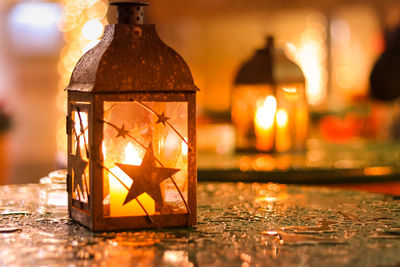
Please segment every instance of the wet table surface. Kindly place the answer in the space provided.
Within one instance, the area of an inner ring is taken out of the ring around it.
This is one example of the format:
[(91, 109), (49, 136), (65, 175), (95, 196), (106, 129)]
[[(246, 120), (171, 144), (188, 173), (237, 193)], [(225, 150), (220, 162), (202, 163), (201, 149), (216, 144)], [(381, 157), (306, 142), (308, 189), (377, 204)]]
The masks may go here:
[(289, 184), (325, 184), (368, 183), (377, 182), (400, 181), (400, 142), (376, 142), (361, 140), (338, 144), (324, 142), (317, 139), (310, 139), (307, 144), (307, 148), (305, 152), (289, 153), (263, 154), (221, 154), (200, 152), (198, 163), (198, 179), (202, 181), (219, 181), (234, 182), (238, 181), (255, 182), (273, 182)]
[(400, 200), (394, 196), (325, 188), (290, 186), (273, 184), (213, 183), (200, 183), (198, 189), (198, 225), (192, 229), (182, 228), (147, 230), (124, 232), (94, 233), (68, 219), (65, 208), (59, 207), (56, 212), (42, 206), (39, 200), (42, 192), (40, 185), (0, 186), (0, 265), (13, 266), (84, 266), (92, 265), (103, 266), (109, 265), (122, 266), (392, 266), (400, 264)]

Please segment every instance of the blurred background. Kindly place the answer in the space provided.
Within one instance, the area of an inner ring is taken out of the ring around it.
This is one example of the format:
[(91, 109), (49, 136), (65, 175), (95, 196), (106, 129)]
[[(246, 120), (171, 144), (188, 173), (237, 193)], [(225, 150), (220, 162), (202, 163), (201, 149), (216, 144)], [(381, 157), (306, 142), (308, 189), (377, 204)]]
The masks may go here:
[[(264, 0), (203, 0), (177, 1), (148, 0), (151, 6), (145, 10), (145, 22), (155, 24), (162, 40), (177, 51), (187, 62), (191, 70), (196, 84), (201, 90), (198, 95), (199, 131), (199, 149), (222, 154), (234, 153), (234, 130), (230, 123), (230, 104), (232, 87), (239, 67), (253, 55), (255, 50), (265, 47), (266, 37), (270, 35), (274, 36), (274, 45), (283, 49), (287, 57), (298, 64), (305, 76), (305, 96), (310, 110), (311, 126), (309, 136), (311, 140), (323, 140), (333, 144), (350, 142), (361, 139), (377, 142), (396, 139), (395, 121), (398, 107), (396, 92), (373, 92), (370, 81), (370, 77), (374, 64), (382, 54), (396, 39), (396, 33), (400, 24), (400, 2), (396, 0), (286, 0), (282, 1)], [(66, 145), (65, 122), (66, 94), (63, 90), (68, 84), (71, 73), (81, 55), (97, 44), (103, 33), (106, 24), (115, 22), (115, 9), (109, 9), (107, 0), (73, 0), (45, 1), (1, 0), (0, 5), (0, 155), (1, 183), (19, 183), (36, 182), (52, 170), (66, 167)], [(201, 136), (210, 133), (216, 137), (203, 143)], [(400, 93), (400, 84), (392, 77), (392, 82)], [(396, 73), (400, 74), (400, 64), (398, 60)]]

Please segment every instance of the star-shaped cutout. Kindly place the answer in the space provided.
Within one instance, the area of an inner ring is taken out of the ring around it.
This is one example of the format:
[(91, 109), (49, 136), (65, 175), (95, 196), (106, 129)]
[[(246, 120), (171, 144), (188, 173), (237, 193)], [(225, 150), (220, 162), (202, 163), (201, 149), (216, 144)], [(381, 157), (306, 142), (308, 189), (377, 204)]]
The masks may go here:
[(73, 186), (74, 192), (76, 189), (78, 184), (80, 187), (80, 189), (83, 193), (83, 180), (84, 172), (88, 164), (88, 162), (83, 160), (81, 155), (79, 143), (78, 141), (76, 151), (76, 155), (71, 156), (72, 166), (74, 173)]
[(129, 133), (129, 131), (127, 130), (125, 130), (125, 126), (124, 124), (120, 127), (122, 128), (116, 128), (118, 132), (117, 137), (117, 138), (120, 137), (126, 138), (126, 137)]
[(124, 205), (141, 195), (141, 194), (146, 193), (157, 203), (162, 207), (163, 205), (163, 198), (161, 193), (160, 184), (163, 181), (179, 171), (181, 170), (177, 169), (160, 167), (156, 167), (156, 162), (153, 149), (151, 142), (140, 166), (129, 165), (120, 163), (115, 163), (118, 167), (128, 175), (133, 181), (123, 205)]
[(158, 120), (157, 120), (156, 124), (161, 123), (164, 125), (165, 125), (165, 124), (170, 118), (165, 116), (165, 112), (162, 112), (162, 114), (155, 114), (158, 116)]

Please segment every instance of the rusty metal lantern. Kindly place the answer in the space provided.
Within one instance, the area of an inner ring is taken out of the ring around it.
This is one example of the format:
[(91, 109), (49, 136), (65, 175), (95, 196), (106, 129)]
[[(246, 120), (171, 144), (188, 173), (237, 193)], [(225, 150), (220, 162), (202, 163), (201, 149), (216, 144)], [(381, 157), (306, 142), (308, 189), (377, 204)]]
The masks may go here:
[(196, 222), (196, 116), (195, 105), (197, 88), (194, 84), (190, 70), (184, 60), (172, 49), (162, 42), (156, 32), (154, 25), (143, 24), (143, 7), (148, 4), (132, 2), (114, 2), (118, 9), (118, 23), (107, 26), (101, 42), (82, 57), (75, 67), (68, 88), (68, 110), (67, 123), (68, 145), (68, 177), (69, 215), (73, 219), (95, 231), (100, 231), (157, 227), (193, 226)]
[(265, 48), (257, 50), (252, 57), (241, 65), (235, 78), (232, 90), (231, 105), (231, 116), (236, 132), (236, 148), (238, 152), (277, 152), (300, 151), (304, 150), (308, 131), (308, 106), (305, 94), (305, 79), (300, 67), (286, 57), (283, 51), (274, 47), (273, 37), (268, 37)]

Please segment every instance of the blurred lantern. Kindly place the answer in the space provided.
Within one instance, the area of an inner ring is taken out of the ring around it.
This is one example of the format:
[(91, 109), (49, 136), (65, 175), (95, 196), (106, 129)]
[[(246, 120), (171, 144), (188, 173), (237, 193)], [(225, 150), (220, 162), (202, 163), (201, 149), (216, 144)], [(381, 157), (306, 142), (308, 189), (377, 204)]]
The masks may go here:
[(68, 177), (69, 213), (72, 218), (95, 231), (155, 227), (191, 226), (196, 223), (196, 126), (195, 105), (197, 88), (194, 84), (189, 68), (184, 61), (176, 52), (161, 41), (155, 30), (155, 25), (143, 25), (143, 6), (148, 4), (130, 2), (114, 2), (118, 9), (118, 23), (106, 27), (105, 33), (100, 43), (86, 53), (76, 65), (68, 88), (68, 113), (67, 122), (68, 144)]
[(286, 57), (283, 51), (274, 48), (272, 37), (268, 37), (266, 47), (256, 51), (252, 58), (244, 63), (240, 68), (234, 82), (231, 103), (231, 116), (236, 129), (236, 143), (237, 151), (254, 151), (271, 152), (275, 151), (282, 152), (293, 150), (300, 150), (304, 148), (308, 130), (308, 107), (305, 96), (305, 79), (300, 68)]

